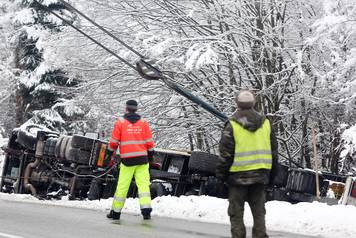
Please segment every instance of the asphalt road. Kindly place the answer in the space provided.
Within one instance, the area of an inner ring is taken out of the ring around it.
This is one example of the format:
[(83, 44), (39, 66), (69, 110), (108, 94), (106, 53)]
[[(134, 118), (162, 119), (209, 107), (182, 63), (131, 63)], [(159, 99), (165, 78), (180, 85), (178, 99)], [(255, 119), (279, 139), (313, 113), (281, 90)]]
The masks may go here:
[[(116, 238), (120, 237), (131, 238), (199, 238), (203, 237), (208, 238), (223, 238), (230, 237), (229, 226), (225, 225), (208, 223), (194, 222), (185, 220), (156, 217), (148, 221), (143, 220), (141, 216), (126, 214), (122, 214), (121, 221), (113, 221), (106, 218), (104, 212), (92, 210), (27, 203), (6, 201), (0, 200), (0, 238), (97, 238)], [(289, 238), (308, 238), (305, 236), (269, 231), (270, 237)], [(252, 232), (249, 228), (248, 233)]]

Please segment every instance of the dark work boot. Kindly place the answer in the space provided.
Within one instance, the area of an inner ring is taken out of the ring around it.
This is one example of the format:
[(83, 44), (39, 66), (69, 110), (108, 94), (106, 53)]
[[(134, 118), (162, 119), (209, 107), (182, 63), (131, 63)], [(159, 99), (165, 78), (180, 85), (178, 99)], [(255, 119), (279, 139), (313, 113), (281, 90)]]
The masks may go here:
[(141, 212), (143, 216), (144, 221), (145, 220), (150, 220), (151, 218), (151, 214), (150, 216), (152, 209), (153, 208), (144, 208), (140, 210), (142, 211)]
[(119, 220), (120, 218), (121, 213), (120, 212), (116, 212), (112, 210), (109, 210), (111, 211), (107, 214), (107, 218), (115, 220)]

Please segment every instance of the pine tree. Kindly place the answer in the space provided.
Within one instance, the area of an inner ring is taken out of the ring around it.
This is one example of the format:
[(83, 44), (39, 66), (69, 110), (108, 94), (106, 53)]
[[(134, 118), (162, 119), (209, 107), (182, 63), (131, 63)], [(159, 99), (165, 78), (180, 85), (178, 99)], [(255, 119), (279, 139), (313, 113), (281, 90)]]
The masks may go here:
[[(69, 77), (64, 70), (59, 67), (53, 67), (47, 64), (45, 54), (48, 54), (45, 48), (39, 43), (45, 39), (46, 34), (55, 34), (59, 32), (64, 28), (63, 24), (54, 17), (39, 4), (30, 0), (24, 0), (18, 3), (22, 9), (14, 18), (14, 22), (19, 31), (15, 45), (14, 57), (15, 67), (21, 70), (21, 74), (18, 78), (18, 86), (15, 93), (16, 103), (16, 124), (20, 125), (26, 122), (31, 123), (41, 124), (46, 126), (53, 130), (64, 131), (72, 131), (76, 125), (75, 119), (81, 118), (85, 115), (85, 111), (79, 108), (74, 110), (66, 108), (76, 106), (71, 101), (75, 95), (76, 88), (80, 82), (78, 78)], [(50, 1), (47, 8), (61, 15), (72, 22), (75, 20), (75, 15), (66, 10), (64, 5), (60, 2)], [(47, 1), (39, 1), (44, 3)]]

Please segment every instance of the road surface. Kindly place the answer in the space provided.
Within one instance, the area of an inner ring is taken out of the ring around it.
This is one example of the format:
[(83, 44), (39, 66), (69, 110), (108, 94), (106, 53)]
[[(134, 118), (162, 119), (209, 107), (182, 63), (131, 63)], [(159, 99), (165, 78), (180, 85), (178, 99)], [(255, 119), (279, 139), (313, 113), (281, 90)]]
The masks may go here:
[[(195, 222), (183, 220), (158, 217), (154, 216), (152, 220), (147, 221), (143, 220), (141, 216), (126, 214), (122, 214), (120, 221), (114, 221), (110, 220), (105, 217), (105, 212), (85, 209), (63, 207), (39, 204), (5, 201), (0, 199), (0, 238), (99, 238), (116, 238), (120, 237), (131, 238), (203, 238), (230, 238), (229, 225)], [(269, 231), (270, 237), (287, 238), (308, 238), (305, 236)], [(251, 228), (247, 231), (251, 234)]]

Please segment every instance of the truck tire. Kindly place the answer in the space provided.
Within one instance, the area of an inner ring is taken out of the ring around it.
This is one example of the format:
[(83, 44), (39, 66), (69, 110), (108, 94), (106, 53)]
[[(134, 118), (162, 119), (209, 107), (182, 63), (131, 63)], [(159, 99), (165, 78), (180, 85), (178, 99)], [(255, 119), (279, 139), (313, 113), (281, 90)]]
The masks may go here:
[(71, 143), (72, 137), (69, 137), (67, 141), (66, 145), (64, 149), (64, 157), (67, 161), (68, 160), (70, 155), (70, 151), (73, 147), (72, 148)]
[(289, 171), (289, 167), (285, 165), (279, 164), (279, 163), (275, 165), (274, 164), (275, 168), (273, 168), (275, 176), (271, 178), (271, 184), (277, 187), (285, 187), (287, 183), (288, 179)]
[(62, 159), (60, 157), (60, 150), (63, 140), (64, 136), (60, 136), (58, 139), (56, 144), (54, 153), (56, 158)]
[[(102, 198), (105, 199), (113, 197), (116, 189), (117, 187), (117, 178), (115, 181), (115, 179), (113, 180), (107, 180), (103, 185)], [(118, 177), (117, 175), (116, 178)]]
[(103, 186), (100, 181), (96, 180), (98, 179), (93, 179), (91, 182), (87, 197), (88, 197), (88, 200), (97, 200), (101, 198), (102, 194)]
[(152, 183), (151, 183), (150, 187), (151, 199), (153, 199), (157, 197), (168, 195), (169, 193), (161, 182), (154, 182)]
[(65, 160), (66, 158), (65, 156), (67, 147), (68, 145), (68, 141), (69, 143), (70, 138), (69, 136), (65, 136), (62, 140), (60, 147), (59, 156), (61, 158)]
[(74, 163), (81, 164), (89, 164), (89, 162), (91, 154), (90, 152), (81, 150), (82, 149), (75, 148), (71, 148), (69, 151), (67, 160)]
[(24, 147), (31, 150), (35, 150), (36, 148), (37, 139), (36, 137), (37, 135), (32, 134), (31, 135), (30, 130), (32, 127), (26, 127), (25, 130), (19, 130), (17, 134), (17, 139), (18, 143), (22, 145)]
[(204, 173), (211, 175), (215, 175), (216, 168), (218, 160), (218, 156), (204, 152), (197, 151), (193, 151), (189, 159), (188, 168), (192, 171)]
[(50, 138), (47, 140), (51, 141), (49, 143), (48, 152), (48, 156), (50, 157), (54, 157), (55, 155), (55, 150), (57, 142), (57, 138)]
[(50, 142), (51, 144), (50, 138), (46, 140), (44, 144), (43, 153), (44, 156), (48, 156), (49, 154)]
[(48, 128), (47, 128), (43, 126), (34, 124), (31, 124), (23, 127), (22, 127), (18, 130), (17, 141), (20, 144), (24, 147), (26, 148), (34, 151), (36, 149), (37, 139), (37, 132), (39, 131), (43, 131), (47, 134), (59, 135), (55, 132), (50, 131)]
[(77, 135), (73, 135), (71, 143), (71, 145), (73, 148), (77, 148), (82, 150), (91, 151), (93, 148), (96, 141), (97, 140), (88, 137)]

